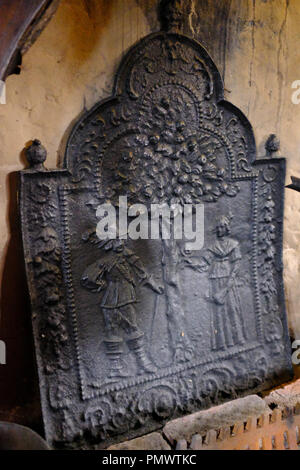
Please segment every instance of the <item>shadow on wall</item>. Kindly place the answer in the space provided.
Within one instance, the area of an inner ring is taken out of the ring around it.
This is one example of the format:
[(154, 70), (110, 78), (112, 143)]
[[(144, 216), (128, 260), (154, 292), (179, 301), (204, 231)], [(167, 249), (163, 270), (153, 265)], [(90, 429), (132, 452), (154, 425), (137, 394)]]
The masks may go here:
[[(68, 49), (69, 59), (75, 65), (80, 67), (80, 64), (84, 64), (93, 52), (96, 45), (100, 39), (110, 21), (112, 9), (115, 3), (110, 0), (70, 0), (62, 2), (59, 8), (64, 9), (64, 13), (56, 15), (56, 19), (58, 30), (65, 36), (64, 43), (71, 45)], [(60, 41), (59, 36), (55, 40)]]
[(7, 187), (9, 198), (7, 214), (10, 237), (6, 248), (1, 289), (1, 339), (6, 343), (6, 365), (0, 365), (0, 420), (14, 422), (28, 426), (42, 434), (42, 424), (37, 374), (35, 363), (29, 304), (25, 272), (17, 197), (19, 176), (16, 171), (7, 175)]

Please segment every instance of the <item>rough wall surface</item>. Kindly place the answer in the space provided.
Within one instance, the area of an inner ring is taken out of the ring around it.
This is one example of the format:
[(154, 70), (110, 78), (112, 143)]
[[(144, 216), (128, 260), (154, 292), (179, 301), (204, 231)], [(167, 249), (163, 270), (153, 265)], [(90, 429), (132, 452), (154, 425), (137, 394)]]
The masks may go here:
[[(0, 270), (2, 290), (0, 336), (7, 343), (7, 366), (0, 365), (0, 419), (8, 419), (38, 427), (39, 418), (38, 399), (33, 362), (29, 321), (18, 224), (16, 192), (16, 171), (23, 168), (24, 159), (21, 151), (25, 144), (33, 138), (39, 138), (48, 149), (47, 167), (56, 166), (61, 160), (65, 141), (72, 123), (85, 108), (89, 108), (97, 101), (111, 93), (112, 78), (123, 55), (142, 36), (159, 29), (156, 11), (158, 0), (62, 0), (57, 12), (34, 45), (24, 57), (21, 74), (7, 79), (7, 105), (0, 105)], [(300, 51), (297, 47), (300, 17), (300, 1), (294, 0), (196, 0), (193, 18), (194, 37), (206, 47), (223, 74), (227, 98), (245, 113), (253, 125), (260, 156), (264, 153), (264, 142), (270, 133), (275, 132), (281, 138), (283, 155), (287, 157), (287, 179), (292, 174), (300, 177), (300, 139), (298, 135), (300, 124), (300, 107), (292, 103), (292, 83), (300, 78)], [(299, 281), (300, 239), (300, 194), (287, 190), (286, 197), (284, 255), (286, 296), (291, 335), (300, 338), (300, 316), (297, 307), (300, 301)]]

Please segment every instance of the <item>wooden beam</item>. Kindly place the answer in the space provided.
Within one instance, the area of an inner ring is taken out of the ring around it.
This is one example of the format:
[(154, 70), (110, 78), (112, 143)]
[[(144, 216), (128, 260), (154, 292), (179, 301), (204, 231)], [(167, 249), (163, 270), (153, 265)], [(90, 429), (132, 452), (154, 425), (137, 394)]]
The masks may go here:
[(46, 25), (53, 15), (57, 8), (59, 0), (0, 0), (0, 80), (5, 80), (7, 76), (13, 73), (19, 73), (19, 68), (22, 59), (22, 55), (32, 44)]

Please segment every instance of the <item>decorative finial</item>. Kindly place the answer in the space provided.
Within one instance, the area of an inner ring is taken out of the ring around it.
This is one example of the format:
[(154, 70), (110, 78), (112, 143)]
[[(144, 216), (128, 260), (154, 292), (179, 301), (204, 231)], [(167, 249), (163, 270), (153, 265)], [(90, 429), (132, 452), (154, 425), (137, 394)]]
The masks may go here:
[(47, 152), (45, 148), (41, 143), (39, 140), (35, 139), (32, 143), (25, 151), (26, 157), (29, 163), (31, 169), (39, 171), (45, 171), (44, 163), (47, 157)]
[[(189, 23), (190, 18), (193, 12), (193, 0), (161, 0), (160, 7), (160, 17), (161, 21), (162, 29), (166, 31), (182, 32), (186, 24)], [(189, 29), (191, 29), (190, 24), (188, 24)]]
[(266, 151), (266, 155), (267, 157), (271, 157), (280, 150), (280, 142), (276, 135), (275, 134), (271, 134), (267, 140), (265, 146)]

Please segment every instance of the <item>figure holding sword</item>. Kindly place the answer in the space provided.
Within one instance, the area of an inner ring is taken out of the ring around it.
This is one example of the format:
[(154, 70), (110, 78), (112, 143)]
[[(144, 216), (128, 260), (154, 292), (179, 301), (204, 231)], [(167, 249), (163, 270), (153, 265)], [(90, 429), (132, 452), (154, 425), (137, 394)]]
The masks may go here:
[[(111, 240), (107, 240), (103, 242), (96, 241), (97, 245), (104, 249), (106, 253), (87, 268), (82, 277), (81, 282), (83, 287), (95, 293), (103, 293), (100, 304), (101, 311), (104, 317), (106, 354), (110, 361), (109, 379), (127, 378), (130, 374), (123, 366), (124, 341), (135, 357), (138, 365), (138, 373), (152, 374), (156, 372), (156, 368), (152, 363), (145, 350), (144, 339), (144, 334), (138, 326), (136, 317), (137, 291), (138, 285), (146, 285), (159, 294), (163, 294), (163, 287), (157, 285), (153, 278), (147, 273), (139, 257), (126, 247), (124, 240), (118, 238)], [(86, 241), (91, 238), (91, 234), (87, 234)]]

